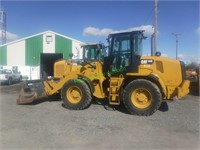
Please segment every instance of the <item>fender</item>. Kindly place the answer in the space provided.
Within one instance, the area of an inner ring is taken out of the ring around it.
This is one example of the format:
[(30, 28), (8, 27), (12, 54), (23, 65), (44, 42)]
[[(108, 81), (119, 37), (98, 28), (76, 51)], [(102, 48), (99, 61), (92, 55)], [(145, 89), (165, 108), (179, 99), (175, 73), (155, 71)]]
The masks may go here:
[(152, 74), (148, 75), (148, 79), (149, 78), (155, 82), (156, 84), (160, 84), (158, 85), (160, 89), (161, 87), (161, 91), (164, 95), (165, 98), (167, 96), (167, 92), (166, 87), (163, 81), (157, 74), (151, 73)]
[(78, 78), (80, 79), (85, 82), (86, 82), (86, 83), (89, 87), (92, 93), (94, 93), (95, 90), (93, 85), (90, 79), (87, 77), (83, 75), (80, 75), (79, 73)]

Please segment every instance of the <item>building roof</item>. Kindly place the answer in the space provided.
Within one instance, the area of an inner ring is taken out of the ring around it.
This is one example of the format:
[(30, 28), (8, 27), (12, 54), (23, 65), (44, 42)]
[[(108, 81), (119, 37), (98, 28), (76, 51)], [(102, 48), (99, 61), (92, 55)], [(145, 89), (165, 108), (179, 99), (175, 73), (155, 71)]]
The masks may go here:
[(75, 41), (80, 43), (85, 44), (84, 42), (77, 40), (67, 36), (61, 34), (50, 30), (47, 30), (47, 31), (32, 35), (33, 36), (30, 36), (23, 38), (10, 42), (6, 43), (7, 44), (0, 45), (0, 47), (6, 46), (12, 44), (25, 40), (36, 36), (41, 35), (48, 33), (52, 33), (60, 36), (64, 38), (66, 38), (70, 40)]

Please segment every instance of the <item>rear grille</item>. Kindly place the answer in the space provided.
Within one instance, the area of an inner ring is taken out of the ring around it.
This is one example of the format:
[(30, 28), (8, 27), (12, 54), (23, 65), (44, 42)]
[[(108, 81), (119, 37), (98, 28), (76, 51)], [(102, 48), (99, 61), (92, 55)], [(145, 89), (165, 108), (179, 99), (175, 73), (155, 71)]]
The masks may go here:
[(59, 64), (55, 66), (55, 75), (53, 76), (58, 77), (62, 77), (64, 72), (65, 66), (63, 64)]

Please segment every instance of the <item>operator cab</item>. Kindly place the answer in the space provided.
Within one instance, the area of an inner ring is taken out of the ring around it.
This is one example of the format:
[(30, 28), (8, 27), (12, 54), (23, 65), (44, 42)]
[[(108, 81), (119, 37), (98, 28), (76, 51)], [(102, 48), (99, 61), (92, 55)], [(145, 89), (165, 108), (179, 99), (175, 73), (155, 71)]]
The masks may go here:
[(106, 72), (112, 71), (114, 73), (116, 72), (117, 74), (121, 72), (120, 71), (121, 69), (122, 73), (129, 72), (138, 72), (138, 67), (140, 63), (140, 58), (142, 54), (142, 41), (145, 37), (143, 35), (143, 31), (133, 31), (131, 32), (127, 32), (110, 34), (108, 37), (109, 49), (108, 57), (105, 57), (105, 59), (104, 63), (107, 64), (104, 69), (105, 69)]

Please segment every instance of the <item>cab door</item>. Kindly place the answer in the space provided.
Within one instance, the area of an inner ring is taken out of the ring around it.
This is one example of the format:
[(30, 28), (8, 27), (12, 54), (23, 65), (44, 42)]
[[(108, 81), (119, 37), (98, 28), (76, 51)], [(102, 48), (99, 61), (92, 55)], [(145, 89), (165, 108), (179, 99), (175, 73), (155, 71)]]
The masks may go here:
[(142, 52), (142, 39), (144, 38), (142, 32), (137, 31), (133, 31), (133, 32), (120, 33), (116, 34), (111, 34), (108, 39), (109, 43), (109, 56), (106, 58), (105, 59), (104, 64), (106, 64), (105, 69), (105, 70), (119, 73), (136, 72), (138, 72), (138, 70), (140, 63), (140, 59)]
[(131, 65), (131, 34), (121, 34), (114, 36), (112, 40), (111, 46), (110, 57), (110, 66), (109, 71), (113, 73), (114, 74), (118, 74), (125, 73), (127, 68)]

